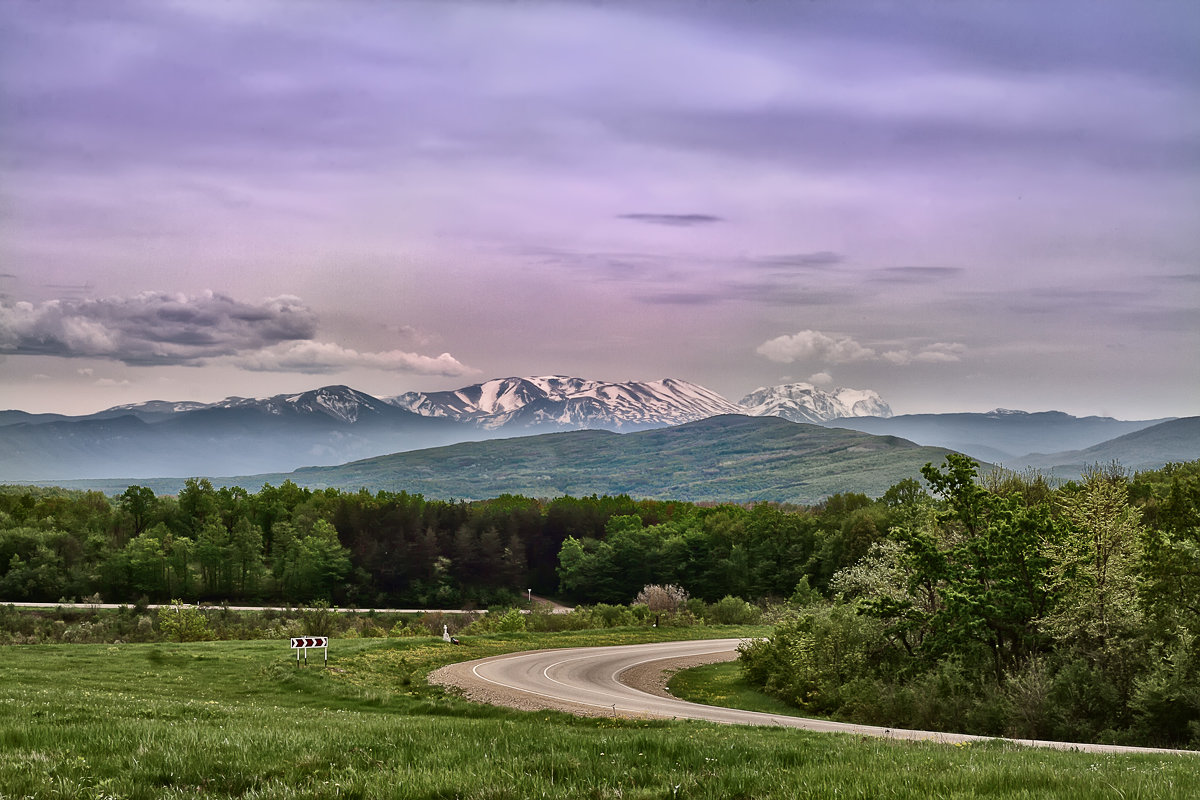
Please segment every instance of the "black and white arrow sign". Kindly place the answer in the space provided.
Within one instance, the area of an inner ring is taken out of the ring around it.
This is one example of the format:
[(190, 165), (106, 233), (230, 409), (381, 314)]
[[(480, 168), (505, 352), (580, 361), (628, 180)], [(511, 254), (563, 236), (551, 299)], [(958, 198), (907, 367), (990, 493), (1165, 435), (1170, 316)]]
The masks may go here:
[(328, 643), (328, 637), (320, 636), (322, 637), (295, 637), (290, 639), (292, 648), (304, 648), (327, 647)]

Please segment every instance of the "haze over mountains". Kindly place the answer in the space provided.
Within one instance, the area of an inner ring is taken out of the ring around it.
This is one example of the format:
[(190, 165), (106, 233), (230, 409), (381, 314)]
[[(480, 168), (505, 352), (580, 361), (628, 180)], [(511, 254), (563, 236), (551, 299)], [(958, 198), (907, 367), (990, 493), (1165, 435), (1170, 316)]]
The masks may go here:
[[(82, 417), (0, 411), (0, 481), (58, 482), (86, 479), (137, 479), (198, 476), (281, 474), (301, 467), (337, 465), (377, 456), (465, 442), (585, 429), (626, 433), (680, 425), (728, 415), (766, 416), (906, 439), (918, 445), (954, 449), (983, 461), (1018, 468), (1029, 466), (1075, 475), (1083, 464), (1118, 460), (1131, 468), (1152, 468), (1172, 460), (1200, 458), (1200, 431), (1184, 419), (1162, 429), (1163, 420), (1124, 421), (1103, 417), (1078, 418), (1059, 412), (1031, 413), (999, 409), (986, 414), (893, 415), (887, 403), (874, 391), (841, 388), (824, 391), (806, 382), (759, 388), (736, 404), (706, 388), (679, 379), (618, 383), (563, 376), (499, 378), (452, 391), (406, 394), (384, 400), (341, 385), (262, 399), (232, 397), (212, 404), (158, 401), (120, 406)], [(721, 429), (713, 428), (706, 435), (719, 437)], [(718, 441), (703, 446), (721, 448)]]

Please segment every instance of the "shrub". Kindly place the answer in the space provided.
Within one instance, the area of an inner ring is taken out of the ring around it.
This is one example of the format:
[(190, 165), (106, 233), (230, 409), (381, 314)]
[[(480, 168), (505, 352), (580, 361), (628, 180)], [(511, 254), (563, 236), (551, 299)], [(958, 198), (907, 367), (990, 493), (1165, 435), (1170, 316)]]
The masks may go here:
[(181, 642), (204, 641), (213, 638), (206, 619), (198, 607), (185, 605), (182, 600), (175, 599), (170, 606), (160, 607), (158, 611), (159, 627), (165, 637)]
[(516, 608), (504, 610), (491, 611), (471, 624), (464, 632), (476, 634), (504, 632), (516, 632), (526, 630), (525, 616)]
[(705, 616), (707, 622), (724, 625), (737, 625), (756, 624), (761, 620), (762, 614), (761, 610), (742, 599), (727, 595), (709, 608)]
[(640, 591), (635, 599), (635, 604), (645, 604), (651, 612), (656, 614), (667, 613), (674, 613), (684, 606), (688, 600), (688, 594), (682, 587), (672, 584), (664, 585), (648, 584)]

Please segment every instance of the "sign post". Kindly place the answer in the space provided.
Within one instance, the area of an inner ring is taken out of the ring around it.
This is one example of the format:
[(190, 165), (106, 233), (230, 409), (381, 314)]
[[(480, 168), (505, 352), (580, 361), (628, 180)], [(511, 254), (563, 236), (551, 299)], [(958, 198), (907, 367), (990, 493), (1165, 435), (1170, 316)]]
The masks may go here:
[(310, 637), (295, 637), (291, 638), (291, 647), (296, 650), (297, 667), (300, 666), (301, 655), (303, 652), (304, 665), (307, 666), (307, 650), (310, 648), (322, 648), (324, 652), (324, 665), (327, 666), (328, 658), (328, 637), (324, 636), (314, 636)]

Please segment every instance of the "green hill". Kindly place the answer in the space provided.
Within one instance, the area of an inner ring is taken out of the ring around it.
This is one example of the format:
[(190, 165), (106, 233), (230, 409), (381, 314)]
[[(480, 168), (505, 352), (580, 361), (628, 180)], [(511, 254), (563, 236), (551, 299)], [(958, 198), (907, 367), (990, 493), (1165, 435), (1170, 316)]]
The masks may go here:
[(624, 434), (601, 431), (578, 431), (456, 445), (377, 457), (334, 467), (305, 468), (292, 473), (223, 480), (250, 488), (289, 479), (303, 486), (402, 491), (438, 498), (484, 499), (511, 492), (537, 497), (626, 493), (634, 497), (696, 501), (773, 501), (811, 504), (837, 492), (862, 492), (876, 497), (901, 479), (918, 477), (921, 465), (941, 461), (948, 450), (922, 447), (902, 439), (796, 423), (772, 417), (721, 416), (674, 427)]
[[(919, 469), (927, 462), (941, 463), (948, 449), (919, 446), (898, 437), (879, 436), (768, 417), (726, 415), (672, 427), (622, 434), (605, 431), (575, 431), (453, 445), (376, 457), (331, 467), (306, 467), (293, 472), (210, 478), (214, 484), (257, 490), (265, 483), (277, 485), (288, 479), (304, 487), (401, 491), (442, 499), (485, 499), (508, 493), (537, 497), (625, 494), (638, 498), (744, 502), (767, 501), (812, 504), (838, 492), (860, 492), (876, 497), (904, 478), (919, 478)], [(145, 485), (159, 494), (177, 493), (185, 480), (154, 478), (57, 482), (60, 486), (118, 493), (131, 484)]]

